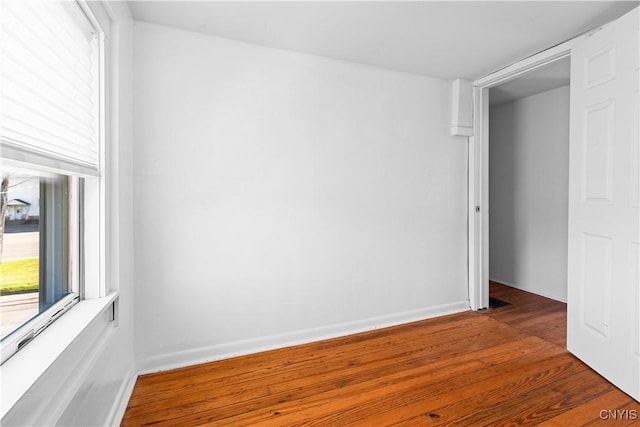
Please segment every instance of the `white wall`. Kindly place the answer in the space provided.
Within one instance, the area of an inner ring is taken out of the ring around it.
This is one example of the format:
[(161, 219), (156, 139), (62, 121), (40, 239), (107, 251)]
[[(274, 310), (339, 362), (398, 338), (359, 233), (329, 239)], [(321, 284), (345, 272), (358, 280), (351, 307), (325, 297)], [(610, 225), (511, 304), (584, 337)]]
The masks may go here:
[[(108, 169), (107, 214), (107, 278), (109, 289), (119, 291), (119, 318), (117, 327), (105, 312), (95, 318), (7, 413), (2, 420), (2, 425), (58, 425), (99, 426), (119, 424), (136, 377), (133, 348), (133, 236), (132, 109), (131, 88), (132, 80), (133, 24), (125, 2), (108, 3), (108, 11), (101, 3), (91, 2), (91, 6), (101, 23), (106, 23), (109, 34), (107, 49), (111, 66), (106, 70), (112, 83), (108, 89), (110, 103), (108, 107), (110, 143), (107, 148)], [(43, 335), (57, 328), (55, 323)], [(10, 364), (11, 358), (3, 367)]]
[[(134, 126), (136, 310), (136, 352), (142, 372), (161, 369), (422, 318), (467, 308), (466, 184), (467, 148), (465, 139), (449, 137), (451, 82), (257, 46), (144, 23), (135, 23)], [(184, 211), (195, 213), (185, 219)]]
[(565, 302), (567, 290), (568, 165), (569, 143), (569, 85), (560, 88), (492, 107), (490, 115), (490, 279)]

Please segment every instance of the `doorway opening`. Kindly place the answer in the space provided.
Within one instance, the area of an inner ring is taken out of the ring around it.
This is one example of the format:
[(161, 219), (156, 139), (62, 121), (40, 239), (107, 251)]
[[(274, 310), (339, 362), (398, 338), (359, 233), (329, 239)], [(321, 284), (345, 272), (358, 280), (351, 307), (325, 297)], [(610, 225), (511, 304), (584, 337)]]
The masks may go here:
[(567, 56), (525, 73), (515, 78), (488, 88), (486, 146), (488, 203), (481, 210), (488, 219), (487, 242), (487, 293), (489, 301), (487, 315), (525, 331), (547, 342), (566, 348), (567, 316), (567, 270), (569, 187), (570, 73), (570, 58)]
[[(489, 307), (490, 254), (490, 215), (495, 212), (490, 203), (490, 138), (489, 134), (491, 102), (495, 109), (516, 99), (531, 97), (557, 89), (568, 92), (568, 80), (565, 74), (575, 40), (574, 39), (539, 53), (479, 80), (474, 83), (474, 135), (469, 142), (469, 297), (471, 309), (478, 310)], [(564, 294), (556, 295), (542, 291), (542, 295), (566, 299), (566, 272), (564, 278)], [(513, 286), (508, 277), (499, 275), (495, 278)], [(518, 192), (517, 182), (515, 187), (512, 191)], [(512, 198), (522, 196), (514, 193)], [(565, 147), (568, 151), (568, 137)], [(570, 123), (567, 118), (566, 128)], [(524, 101), (519, 104), (530, 104)], [(512, 127), (514, 123), (506, 124)]]
[(508, 286), (566, 303), (567, 299), (568, 194), (569, 190), (569, 107), (570, 59), (566, 57), (489, 89), (489, 205), (489, 282)]

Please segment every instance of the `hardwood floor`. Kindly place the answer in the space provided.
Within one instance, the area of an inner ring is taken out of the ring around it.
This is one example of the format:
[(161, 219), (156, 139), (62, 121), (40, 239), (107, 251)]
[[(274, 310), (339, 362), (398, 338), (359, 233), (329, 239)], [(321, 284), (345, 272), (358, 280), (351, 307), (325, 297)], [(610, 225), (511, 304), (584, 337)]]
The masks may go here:
[[(223, 426), (268, 425), (283, 426), (301, 425), (342, 426), (518, 425), (570, 426), (599, 424), (612, 426), (639, 424), (640, 404), (621, 392), (566, 351), (566, 305), (561, 303), (501, 285), (491, 283), (491, 295), (513, 304), (480, 312), (467, 312), (336, 339), (142, 376), (138, 379), (122, 423), (125, 427), (144, 425), (189, 426), (202, 425)], [(617, 414), (617, 420), (599, 418), (604, 409), (604, 415)]]

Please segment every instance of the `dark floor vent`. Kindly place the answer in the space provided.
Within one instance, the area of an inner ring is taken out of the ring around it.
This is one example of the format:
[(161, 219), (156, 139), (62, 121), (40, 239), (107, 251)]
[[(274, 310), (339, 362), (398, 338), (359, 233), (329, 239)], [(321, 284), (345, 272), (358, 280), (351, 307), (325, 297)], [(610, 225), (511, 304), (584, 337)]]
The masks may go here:
[(497, 308), (507, 306), (512, 304), (509, 303), (493, 297), (489, 297), (489, 308)]

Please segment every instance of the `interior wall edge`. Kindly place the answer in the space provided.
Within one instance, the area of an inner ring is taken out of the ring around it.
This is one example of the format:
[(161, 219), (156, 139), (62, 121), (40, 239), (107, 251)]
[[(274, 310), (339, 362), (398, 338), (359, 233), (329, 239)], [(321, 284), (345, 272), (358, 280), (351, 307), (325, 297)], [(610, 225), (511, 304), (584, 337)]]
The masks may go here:
[(344, 323), (245, 340), (197, 348), (189, 350), (155, 355), (139, 362), (138, 375), (170, 370), (225, 359), (319, 341), (365, 332), (462, 312), (469, 310), (469, 302), (465, 300), (421, 309), (413, 310)]

